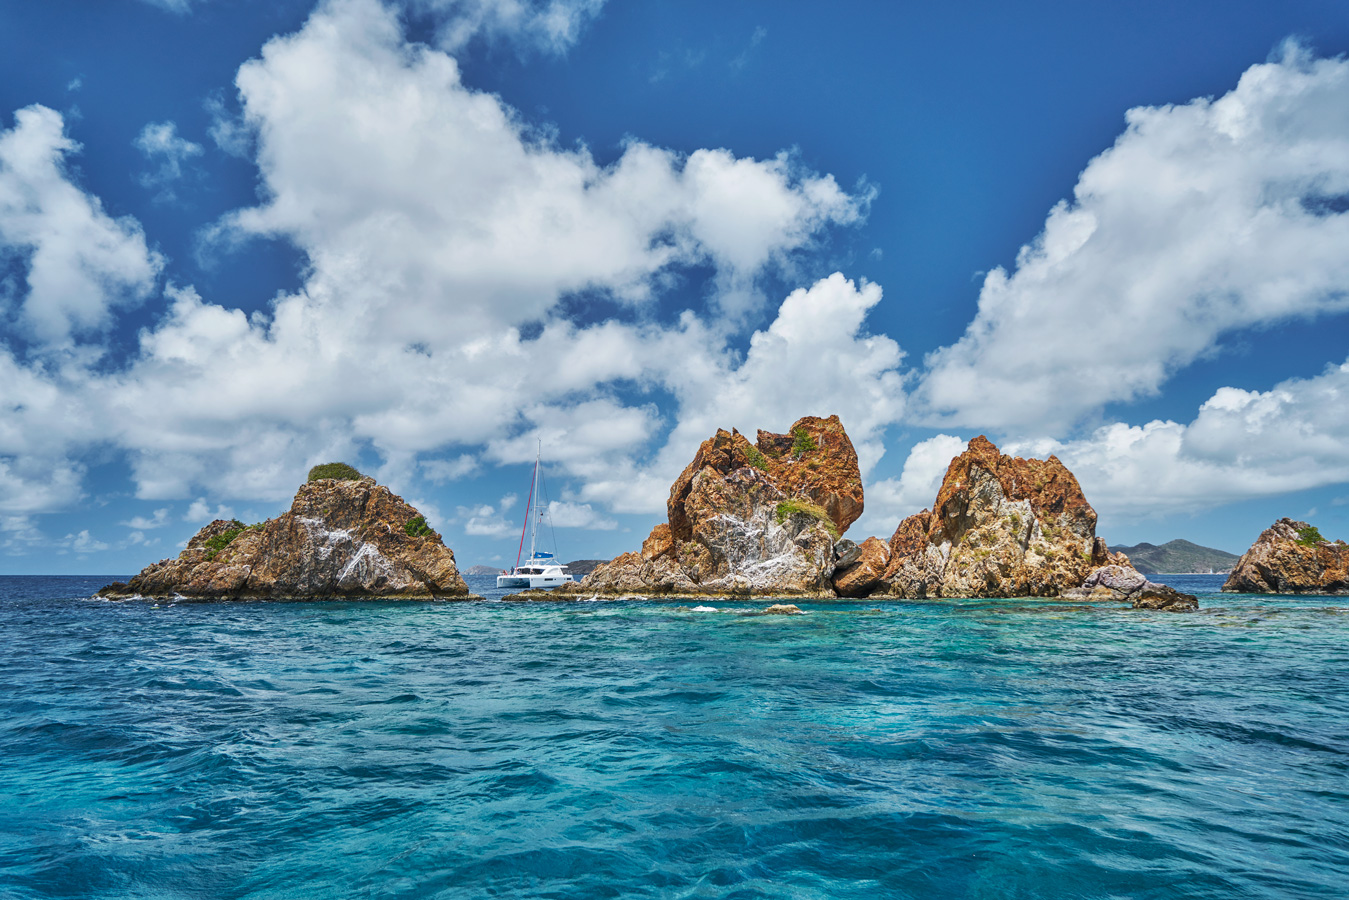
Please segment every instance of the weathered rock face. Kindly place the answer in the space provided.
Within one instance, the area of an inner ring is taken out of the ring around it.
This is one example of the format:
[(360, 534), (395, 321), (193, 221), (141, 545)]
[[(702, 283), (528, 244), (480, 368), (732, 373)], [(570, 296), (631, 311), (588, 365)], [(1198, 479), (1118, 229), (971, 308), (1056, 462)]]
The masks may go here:
[(1342, 541), (1325, 541), (1308, 523), (1282, 518), (1264, 531), (1234, 567), (1222, 590), (1228, 592), (1261, 593), (1349, 593), (1349, 546)]
[(901, 597), (983, 597), (1056, 596), (1066, 589), (1080, 586), (1094, 569), (1117, 560), (1110, 558), (1103, 543), (1095, 539), (1096, 515), (1073, 476), (1055, 457), (1043, 460), (1008, 457), (982, 436), (971, 440), (966, 451), (951, 462), (931, 512), (926, 509), (901, 523), (890, 542), (891, 557), (881, 592)]
[(1198, 608), (1197, 597), (1179, 592), (1167, 585), (1154, 583), (1130, 565), (1113, 563), (1094, 570), (1085, 580), (1082, 586), (1066, 590), (1060, 595), (1066, 599), (1127, 601), (1135, 608), (1171, 611), (1186, 611)]
[(890, 546), (884, 541), (875, 537), (870, 537), (857, 547), (855, 553), (851, 552), (839, 558), (836, 562), (832, 582), (837, 593), (844, 597), (865, 597), (873, 591), (884, 576), (892, 556)]
[[(1134, 601), (1147, 597), (1165, 597), (1172, 589), (1149, 583), (1122, 554), (1111, 554), (1095, 533), (1097, 517), (1072, 473), (1053, 455), (1047, 461), (1006, 456), (982, 435), (970, 441), (966, 451), (951, 462), (933, 507), (903, 520), (889, 542), (890, 559), (874, 593), (911, 598), (1074, 596), (1101, 567), (1111, 567), (1128, 574), (1131, 590), (1118, 592), (1106, 586), (1092, 596)], [(1097, 586), (1087, 585), (1088, 595)]]
[(788, 435), (760, 431), (754, 445), (738, 432), (721, 430), (701, 445), (694, 458), (672, 486), (667, 504), (668, 522), (656, 526), (639, 553), (627, 553), (596, 569), (577, 590), (602, 593), (770, 594), (774, 595), (833, 594), (829, 576), (834, 566), (834, 542), (863, 511), (863, 492), (856, 454), (837, 416), (827, 418), (807, 417), (796, 421)]
[[(471, 596), (457, 569), (453, 552), (429, 528), (413, 537), (406, 528), (420, 513), (389, 490), (366, 477), (360, 480), (322, 479), (305, 484), (298, 490), (290, 510), (276, 519), (239, 531), (237, 523), (217, 519), (203, 528), (178, 557), (150, 565), (127, 584), (110, 585), (99, 593), (111, 597), (143, 596), (215, 599), (458, 598)], [(239, 532), (222, 547), (221, 543), (232, 530)]]

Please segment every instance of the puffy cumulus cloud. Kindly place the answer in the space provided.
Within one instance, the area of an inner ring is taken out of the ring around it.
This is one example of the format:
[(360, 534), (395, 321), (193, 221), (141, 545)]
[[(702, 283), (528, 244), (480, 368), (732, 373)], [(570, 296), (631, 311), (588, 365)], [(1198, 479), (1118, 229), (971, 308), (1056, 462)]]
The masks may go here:
[(548, 506), (548, 516), (553, 526), (560, 528), (576, 528), (592, 530), (613, 530), (617, 528), (617, 522), (604, 516), (592, 508), (590, 504), (561, 501), (551, 501)]
[[(854, 282), (837, 273), (789, 294), (770, 326), (753, 334), (743, 358), (734, 353), (697, 317), (687, 313), (677, 328), (631, 334), (634, 360), (642, 361), (642, 377), (657, 384), (675, 399), (675, 421), (658, 450), (644, 464), (635, 449), (656, 438), (661, 421), (654, 407), (625, 409), (629, 423), (612, 434), (618, 452), (605, 455), (574, 454), (567, 461), (568, 471), (582, 480), (581, 499), (599, 502), (616, 512), (649, 513), (663, 509), (670, 484), (692, 457), (700, 443), (720, 428), (736, 428), (752, 436), (759, 429), (781, 432), (800, 416), (838, 414), (856, 447), (864, 473), (883, 455), (883, 429), (901, 419), (905, 406), (904, 378), (898, 370), (905, 354), (892, 339), (866, 331), (865, 316), (882, 299), (879, 285)], [(598, 416), (584, 418), (596, 429), (620, 424)], [(532, 432), (517, 440), (524, 446)]]
[(168, 122), (147, 124), (133, 143), (157, 169), (141, 174), (140, 182), (144, 187), (158, 191), (156, 199), (167, 202), (175, 198), (171, 185), (183, 176), (183, 164), (204, 152), (202, 146), (177, 135), (176, 123)]
[(92, 537), (90, 531), (86, 529), (72, 534), (67, 534), (63, 540), (63, 547), (65, 551), (72, 552), (76, 554), (85, 554), (109, 550), (108, 544)]
[[(64, 461), (66, 480), (36, 472), (10, 511), (17, 515), (70, 503), (79, 488), (79, 455), (94, 444), (126, 451), (139, 498), (154, 500), (199, 498), (188, 517), (198, 521), (221, 512), (220, 503), (289, 498), (297, 473), (320, 461), (379, 457), (381, 479), (411, 497), (422, 481), (445, 483), (485, 465), (532, 460), (541, 437), (559, 474), (580, 484), (561, 513), (595, 527), (608, 521), (598, 511), (658, 511), (671, 479), (716, 426), (783, 428), (803, 412), (840, 413), (866, 461), (880, 456), (879, 432), (904, 409), (898, 345), (866, 331), (864, 319), (881, 298), (880, 288), (833, 276), (790, 295), (741, 353), (717, 303), (663, 324), (641, 313), (588, 325), (568, 320), (556, 304), (571, 292), (596, 293), (639, 306), (666, 285), (673, 269), (711, 265), (714, 285), (744, 294), (767, 267), (785, 265), (829, 226), (857, 221), (866, 203), (782, 156), (759, 162), (710, 149), (683, 156), (633, 141), (609, 167), (535, 136), (500, 99), (465, 88), (453, 59), (437, 49), (405, 43), (396, 15), (374, 0), (336, 0), (320, 7), (298, 33), (273, 39), (237, 76), (244, 122), (254, 137), (265, 202), (227, 217), (216, 238), (275, 237), (291, 241), (308, 255), (304, 288), (251, 315), (204, 299), (193, 288), (168, 285), (164, 314), (140, 332), (137, 353), (113, 371), (68, 361), (22, 365), (0, 350), (0, 392), (19, 412), (0, 420), (0, 458), (17, 474), (20, 457)], [(452, 520), (474, 534), (504, 535), (503, 509), (460, 511)], [(64, 485), (64, 494), (39, 495), (46, 484)]]
[(497, 98), (463, 86), (456, 61), (442, 51), (406, 43), (395, 15), (374, 0), (334, 0), (321, 8), (297, 34), (271, 40), (259, 59), (242, 66), (237, 78), (245, 123), (255, 132), (267, 203), (230, 215), (216, 235), (222, 242), (259, 234), (289, 238), (309, 255), (314, 268), (309, 294), (326, 292), (343, 310), (381, 319), (383, 337), (441, 349), (500, 332), (502, 326), (542, 318), (564, 293), (595, 289), (632, 302), (650, 297), (653, 277), (672, 266), (712, 262), (725, 283), (742, 288), (765, 266), (808, 244), (824, 225), (856, 221), (866, 199), (844, 193), (830, 177), (803, 172), (785, 156), (765, 161), (737, 159), (724, 150), (699, 150), (685, 157), (634, 140), (615, 163), (601, 168), (584, 148), (564, 149), (533, 133)]
[(487, 504), (467, 507), (463, 506), (457, 507), (454, 522), (461, 525), (467, 535), (502, 538), (516, 534), (517, 526), (504, 519), (504, 514), (513, 507), (517, 499), (515, 494), (507, 494), (497, 505)]
[(951, 460), (966, 449), (967, 440), (942, 433), (914, 444), (906, 459), (899, 478), (885, 479), (866, 486), (864, 515), (854, 524), (853, 531), (858, 535), (875, 534), (887, 539), (904, 518), (932, 505)]
[(169, 523), (169, 509), (165, 507), (154, 510), (152, 518), (141, 516), (136, 516), (122, 524), (136, 531), (142, 532), (146, 530), (153, 530)]
[(204, 524), (219, 519), (232, 519), (235, 511), (230, 507), (223, 505), (217, 505), (213, 511), (206, 498), (198, 498), (192, 502), (183, 517), (184, 522)]
[[(26, 275), (26, 294), (17, 313), (17, 321), (28, 337), (47, 347), (70, 348), (74, 337), (98, 332), (110, 323), (110, 309), (141, 302), (152, 290), (163, 259), (148, 248), (141, 225), (131, 218), (113, 219), (103, 210), (101, 202), (72, 182), (65, 167), (66, 156), (78, 152), (81, 147), (66, 135), (61, 114), (36, 104), (15, 112), (15, 127), (0, 133), (0, 257), (18, 257)], [(8, 318), (13, 311), (0, 308), (0, 314)]]
[(508, 39), (521, 46), (556, 53), (563, 52), (576, 42), (585, 25), (601, 11), (605, 0), (404, 0), (410, 10), (429, 12), (438, 19), (437, 44), (451, 52), (461, 50), (475, 37), (481, 35), (489, 40)]
[(1112, 423), (1084, 438), (1066, 442), (1042, 440), (1007, 445), (1008, 452), (1045, 456), (1053, 452), (1076, 474), (1092, 504), (1105, 516), (1136, 518), (1212, 507), (1230, 502), (1349, 482), (1349, 365), (1349, 361), (1313, 378), (1288, 380), (1263, 393), (1224, 386), (1202, 405), (1195, 419), (1188, 424), (1158, 420), (1139, 426)]
[[(454, 59), (435, 49), (405, 43), (396, 15), (374, 0), (336, 0), (321, 7), (298, 33), (274, 39), (237, 75), (244, 121), (254, 134), (267, 202), (227, 217), (215, 236), (222, 240), (264, 235), (290, 239), (308, 255), (312, 272), (301, 292), (278, 298), (265, 316), (206, 302), (190, 288), (169, 288), (169, 313), (141, 336), (140, 354), (121, 374), (102, 381), (144, 499), (188, 496), (202, 484), (228, 482), (232, 496), (280, 498), (293, 489), (293, 472), (325, 458), (349, 458), (366, 447), (391, 460), (486, 446), (486, 458), (499, 463), (530, 459), (541, 435), (572, 476), (608, 475), (667, 427), (654, 403), (620, 399), (617, 385), (668, 391), (705, 411), (723, 374), (737, 370), (724, 329), (690, 311), (674, 325), (610, 321), (583, 327), (553, 314), (559, 298), (576, 291), (599, 291), (622, 301), (642, 303), (674, 267), (712, 263), (720, 282), (744, 290), (765, 267), (783, 263), (829, 225), (856, 221), (866, 200), (842, 193), (831, 177), (801, 172), (786, 156), (755, 162), (715, 149), (682, 156), (634, 141), (610, 167), (597, 166), (586, 150), (564, 150), (536, 137), (500, 99), (463, 86)], [(785, 315), (756, 340), (727, 416), (757, 407), (750, 386), (776, 398), (784, 392), (773, 365), (793, 365), (800, 377), (788, 394), (810, 393), (820, 407), (847, 370), (869, 378), (899, 359), (889, 339), (865, 338), (855, 354), (849, 340), (880, 289), (856, 290), (839, 279), (788, 300)], [(421, 470), (438, 480), (472, 469), (465, 461)], [(806, 318), (823, 314), (832, 320), (818, 330)], [(703, 366), (701, 387), (686, 370)], [(412, 477), (411, 463), (391, 468)]]
[(477, 459), (469, 454), (462, 454), (454, 459), (433, 459), (421, 460), (419, 464), (422, 476), (433, 484), (441, 485), (453, 481), (470, 476), (480, 470), (480, 465)]
[(1071, 200), (1053, 208), (1039, 237), (1018, 254), (1014, 272), (995, 268), (984, 281), (976, 317), (958, 343), (934, 353), (917, 397), (933, 419), (990, 428), (1059, 432), (1106, 404), (1153, 394), (1176, 370), (1215, 350), (1224, 334), (1283, 320), (1349, 311), (1349, 59), (1314, 59), (1293, 43), (1279, 60), (1251, 67), (1228, 95), (1175, 106), (1135, 108), (1127, 114), (1127, 130), (1082, 172)]
[(682, 452), (729, 422), (753, 435), (758, 428), (781, 432), (802, 414), (839, 415), (856, 446), (865, 471), (884, 453), (879, 438), (884, 427), (900, 420), (905, 408), (904, 382), (898, 370), (904, 355), (896, 341), (884, 335), (870, 335), (865, 328), (866, 314), (882, 300), (880, 285), (855, 282), (836, 272), (807, 288), (796, 289), (784, 300), (769, 328), (753, 333), (744, 360), (737, 365), (732, 357), (704, 371), (670, 371), (668, 377), (681, 404), (680, 419), (671, 443)]

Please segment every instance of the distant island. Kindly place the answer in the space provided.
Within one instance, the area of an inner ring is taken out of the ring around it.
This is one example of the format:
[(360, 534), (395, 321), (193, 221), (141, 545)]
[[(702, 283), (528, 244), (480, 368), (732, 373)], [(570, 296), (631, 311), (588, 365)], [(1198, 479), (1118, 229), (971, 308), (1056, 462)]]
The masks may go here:
[(1185, 574), (1227, 574), (1241, 557), (1218, 549), (1205, 547), (1183, 539), (1176, 539), (1159, 546), (1145, 542), (1133, 546), (1111, 545), (1108, 550), (1126, 554), (1138, 570), (1147, 573)]

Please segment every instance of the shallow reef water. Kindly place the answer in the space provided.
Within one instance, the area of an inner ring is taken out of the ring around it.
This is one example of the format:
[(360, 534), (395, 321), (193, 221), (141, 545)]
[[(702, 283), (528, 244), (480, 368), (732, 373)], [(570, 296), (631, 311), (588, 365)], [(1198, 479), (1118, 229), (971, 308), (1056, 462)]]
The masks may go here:
[(1349, 598), (1217, 595), (1221, 578), (1167, 579), (1200, 597), (1201, 611), (1185, 615), (1041, 600), (796, 602), (805, 615), (742, 615), (771, 601), (532, 603), (112, 603), (88, 598), (107, 578), (0, 577), (0, 897), (269, 898), (1341, 898), (1349, 896)]

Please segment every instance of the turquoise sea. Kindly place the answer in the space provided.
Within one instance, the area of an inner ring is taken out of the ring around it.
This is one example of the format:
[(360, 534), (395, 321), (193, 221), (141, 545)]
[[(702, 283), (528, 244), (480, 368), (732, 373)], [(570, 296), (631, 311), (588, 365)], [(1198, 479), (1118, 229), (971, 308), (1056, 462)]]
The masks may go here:
[(1221, 577), (1171, 577), (1170, 584), (1201, 594), (1201, 612), (1185, 615), (1035, 601), (802, 603), (802, 617), (752, 615), (766, 603), (709, 602), (715, 613), (672, 602), (119, 604), (86, 598), (109, 577), (0, 578), (0, 896), (7, 898), (1327, 898), (1349, 897), (1349, 598), (1216, 595)]

